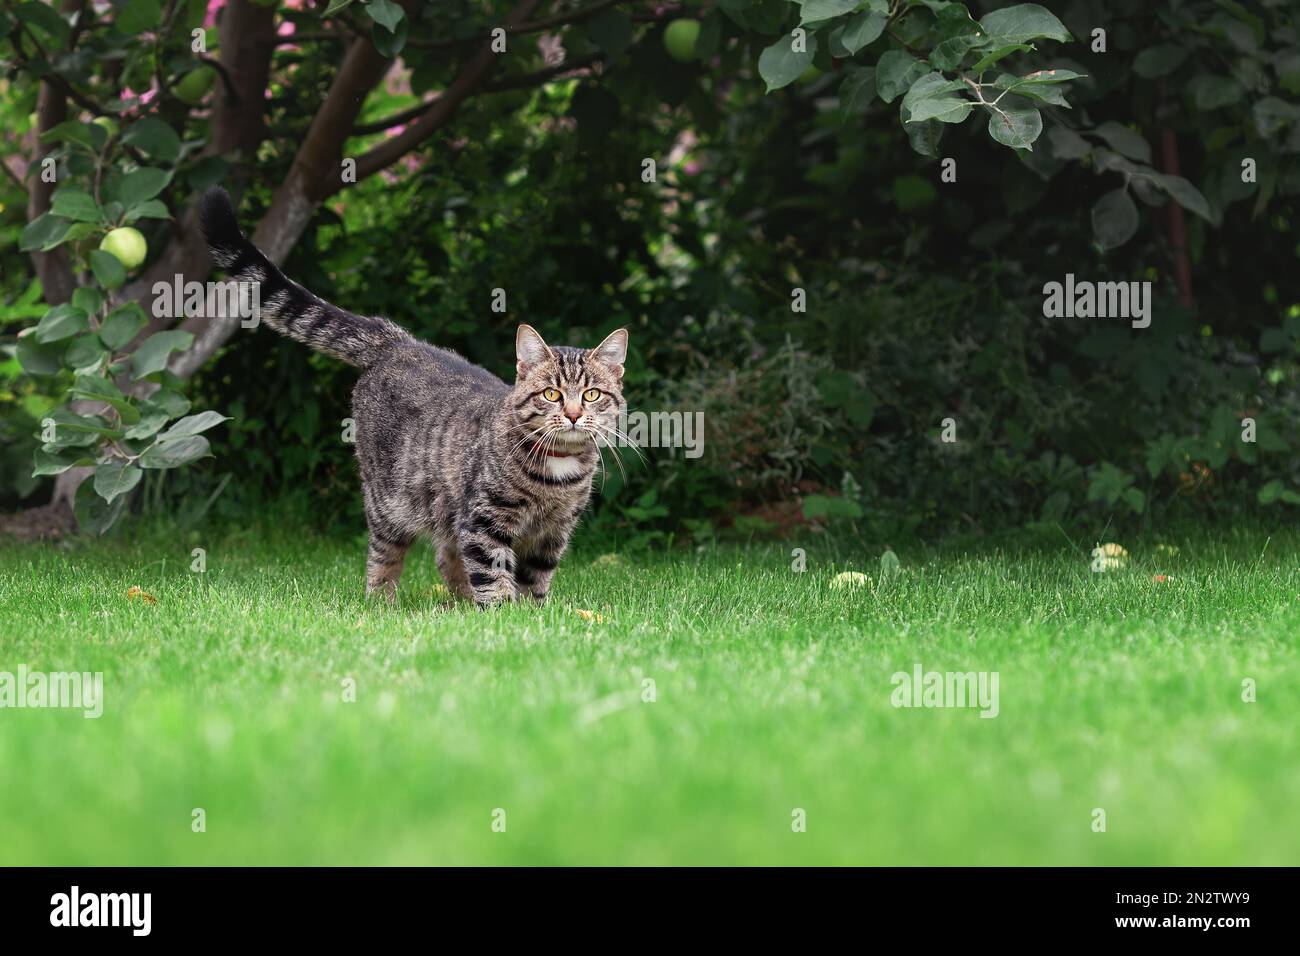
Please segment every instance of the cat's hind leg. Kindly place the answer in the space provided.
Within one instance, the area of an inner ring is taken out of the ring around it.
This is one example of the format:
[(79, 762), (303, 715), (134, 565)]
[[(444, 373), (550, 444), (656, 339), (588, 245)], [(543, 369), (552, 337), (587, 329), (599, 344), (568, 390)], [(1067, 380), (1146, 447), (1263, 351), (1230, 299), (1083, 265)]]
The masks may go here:
[(458, 549), (454, 542), (442, 542), (437, 544), (436, 555), (437, 565), (444, 582), (450, 592), (468, 600), (474, 600), (474, 594)]

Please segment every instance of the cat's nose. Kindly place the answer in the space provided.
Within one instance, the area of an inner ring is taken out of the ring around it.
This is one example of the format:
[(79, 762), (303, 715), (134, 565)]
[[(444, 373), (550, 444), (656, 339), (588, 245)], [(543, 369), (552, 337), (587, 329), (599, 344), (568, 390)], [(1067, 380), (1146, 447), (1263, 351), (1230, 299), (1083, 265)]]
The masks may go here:
[(567, 407), (564, 410), (565, 416), (569, 419), (571, 423), (575, 423), (582, 417), (583, 411), (581, 407), (574, 409)]

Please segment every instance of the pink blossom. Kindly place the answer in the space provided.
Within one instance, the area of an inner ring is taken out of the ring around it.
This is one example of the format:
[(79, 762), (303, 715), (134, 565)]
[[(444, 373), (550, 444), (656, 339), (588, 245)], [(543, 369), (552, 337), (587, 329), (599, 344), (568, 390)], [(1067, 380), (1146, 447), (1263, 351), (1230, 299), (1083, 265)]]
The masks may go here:
[(218, 10), (225, 5), (225, 0), (208, 0), (205, 17), (203, 23), (204, 29), (209, 28), (215, 25)]
[(387, 92), (391, 95), (397, 96), (410, 95), (412, 91), (410, 81), (412, 71), (406, 67), (400, 57), (389, 72), (385, 82)]

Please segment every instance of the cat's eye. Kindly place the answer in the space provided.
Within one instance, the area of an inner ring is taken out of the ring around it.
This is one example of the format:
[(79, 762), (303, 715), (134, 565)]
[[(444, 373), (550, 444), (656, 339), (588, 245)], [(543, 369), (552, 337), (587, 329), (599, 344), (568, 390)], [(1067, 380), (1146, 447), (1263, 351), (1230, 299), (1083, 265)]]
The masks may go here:
[(547, 388), (541, 393), (544, 399), (551, 402), (558, 402), (561, 397), (561, 393), (556, 388)]
[(584, 400), (588, 402), (595, 402), (600, 398), (602, 394), (600, 390), (595, 388), (592, 388), (585, 391), (583, 395)]

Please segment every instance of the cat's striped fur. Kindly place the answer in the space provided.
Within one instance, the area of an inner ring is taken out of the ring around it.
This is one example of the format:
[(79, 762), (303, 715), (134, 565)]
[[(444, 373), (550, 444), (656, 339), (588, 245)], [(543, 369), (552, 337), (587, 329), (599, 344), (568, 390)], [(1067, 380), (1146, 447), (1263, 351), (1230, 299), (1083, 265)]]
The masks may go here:
[(449, 589), (484, 606), (529, 595), (544, 602), (558, 562), (589, 499), (599, 455), (597, 442), (612, 444), (625, 403), (621, 388), (628, 333), (619, 328), (593, 350), (548, 346), (531, 326), (520, 325), (516, 338), (517, 380), (513, 386), (450, 351), (421, 342), (386, 318), (359, 316), (331, 305), (285, 277), (240, 231), (226, 191), (213, 187), (201, 200), (201, 224), (215, 260), (236, 280), (260, 283), (261, 319), (274, 330), (363, 369), (352, 395), (356, 445), (370, 536), (366, 575), (367, 592), (394, 595), (409, 546), (424, 532), (433, 535), (438, 566)]

